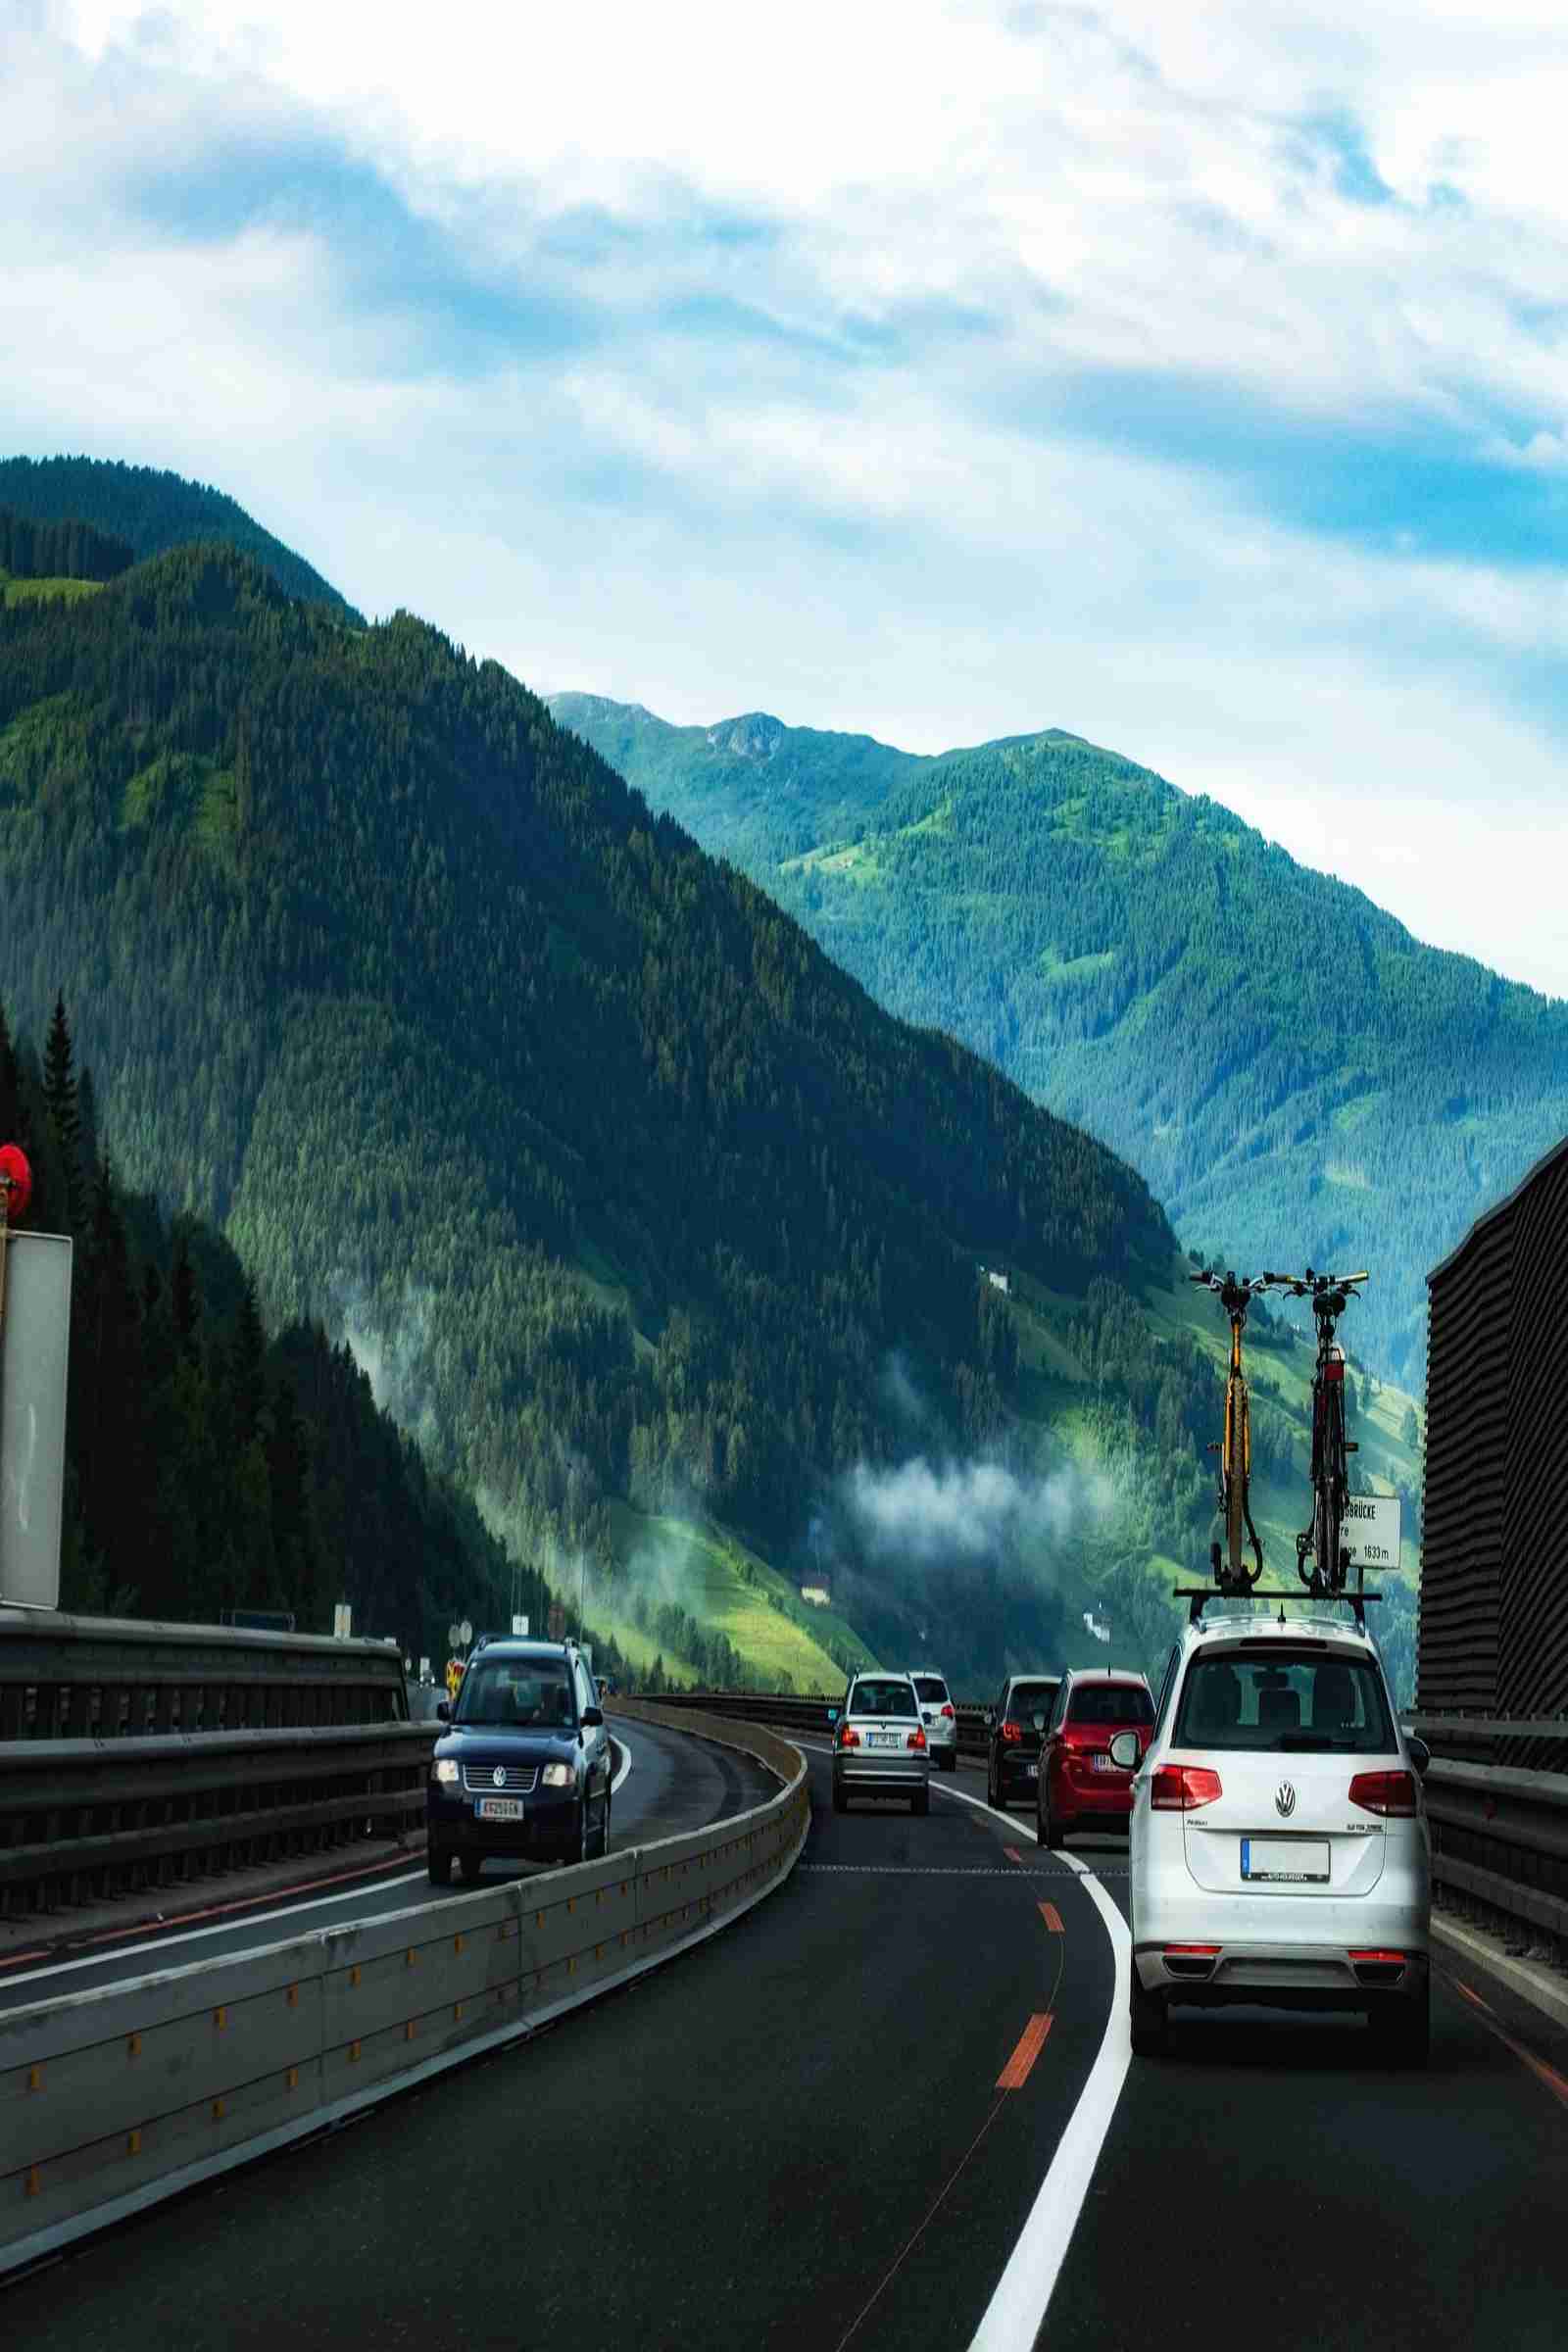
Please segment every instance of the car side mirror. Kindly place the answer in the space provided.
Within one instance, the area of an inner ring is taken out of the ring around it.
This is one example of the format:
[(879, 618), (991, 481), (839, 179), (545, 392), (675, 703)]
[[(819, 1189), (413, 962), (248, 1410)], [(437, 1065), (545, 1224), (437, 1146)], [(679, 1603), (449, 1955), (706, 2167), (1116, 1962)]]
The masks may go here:
[(605, 1719), (602, 1708), (596, 1705), (591, 1705), (583, 1710), (581, 1721), (584, 1728), (595, 1728), (603, 1726)]
[(826, 1712), (826, 1721), (829, 1729), (835, 1728), (840, 1718), (840, 1710), (835, 1707), (829, 1707)]
[(1418, 1778), (1425, 1778), (1431, 1759), (1431, 1752), (1428, 1743), (1416, 1734), (1405, 1734), (1405, 1746), (1412, 1767)]
[(437, 1720), (443, 1723), (449, 1723), (451, 1719), (451, 1711), (450, 1702), (444, 1698), (438, 1701), (435, 1712)]
[(1141, 1760), (1141, 1744), (1136, 1731), (1128, 1730), (1116, 1734), (1109, 1742), (1109, 1755), (1113, 1764), (1122, 1770), (1136, 1770)]

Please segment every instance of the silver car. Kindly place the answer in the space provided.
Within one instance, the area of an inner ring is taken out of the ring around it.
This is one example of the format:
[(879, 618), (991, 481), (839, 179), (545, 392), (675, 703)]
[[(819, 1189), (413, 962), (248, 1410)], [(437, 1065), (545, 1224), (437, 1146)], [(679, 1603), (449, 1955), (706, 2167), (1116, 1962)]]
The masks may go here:
[(853, 1679), (841, 1709), (829, 1709), (829, 1724), (834, 1738), (832, 1777), (834, 1811), (845, 1812), (850, 1797), (907, 1797), (915, 1815), (929, 1813), (930, 1746), (912, 1681), (906, 1675), (867, 1672)]
[(921, 1718), (926, 1731), (932, 1764), (944, 1771), (955, 1771), (957, 1761), (957, 1726), (956, 1710), (945, 1677), (932, 1667), (911, 1670), (910, 1678), (921, 1707)]
[(1131, 2033), (1136, 2055), (1161, 2055), (1173, 2004), (1364, 2010), (1388, 2057), (1424, 2064), (1429, 2042), (1430, 1843), (1421, 1787), (1428, 1751), (1398, 1729), (1378, 1651), (1368, 1633), (1324, 1606), (1319, 1612), (1272, 1619), (1234, 1611), (1189, 1627), (1169, 1658), (1150, 1745), (1140, 1760), (1138, 1733), (1120, 1732), (1109, 1745), (1114, 1761), (1136, 1772), (1130, 1827)]

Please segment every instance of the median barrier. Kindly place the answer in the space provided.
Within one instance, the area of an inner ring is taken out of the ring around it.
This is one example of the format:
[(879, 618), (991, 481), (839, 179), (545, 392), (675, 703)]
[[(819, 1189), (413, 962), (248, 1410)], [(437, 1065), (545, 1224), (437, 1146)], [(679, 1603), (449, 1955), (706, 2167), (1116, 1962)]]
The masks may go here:
[[(789, 1874), (809, 1827), (809, 1794), (800, 1750), (761, 1727), (707, 1720), (701, 1735), (753, 1755), (781, 1778), (777, 1794), (721, 1823), (570, 1867), (323, 1930), (211, 1962), (188, 1964), (99, 1990), (55, 1996), (0, 2015), (0, 2275), (229, 2169), (303, 2137), (487, 2049), (502, 2046), (710, 1936), (750, 1909)], [(622, 1701), (616, 1714), (692, 1731), (692, 1725), (657, 1706)]]

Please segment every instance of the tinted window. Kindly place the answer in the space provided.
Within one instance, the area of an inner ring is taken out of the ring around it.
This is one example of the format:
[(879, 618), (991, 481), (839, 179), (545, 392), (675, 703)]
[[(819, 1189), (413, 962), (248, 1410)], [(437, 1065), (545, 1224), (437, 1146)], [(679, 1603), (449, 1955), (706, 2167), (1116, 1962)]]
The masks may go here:
[(1191, 1663), (1181, 1697), (1174, 1737), (1176, 1746), (1262, 1751), (1389, 1753), (1396, 1746), (1380, 1675), (1373, 1662), (1334, 1655), (1298, 1653), (1271, 1642), (1266, 1655), (1232, 1652), (1199, 1657)]
[(564, 1659), (481, 1658), (469, 1665), (462, 1686), (454, 1720), (465, 1725), (520, 1728), (569, 1727), (575, 1722), (571, 1688)]
[(1161, 1688), (1156, 1718), (1156, 1727), (1163, 1727), (1175, 1686), (1175, 1681), (1180, 1655), (1180, 1644), (1175, 1644), (1171, 1650), (1166, 1666)]
[(914, 1688), (917, 1695), (923, 1703), (940, 1705), (948, 1700), (948, 1690), (942, 1678), (916, 1676), (914, 1680)]
[(856, 1684), (850, 1699), (848, 1712), (857, 1716), (895, 1717), (908, 1718), (917, 1714), (911, 1684), (905, 1680), (868, 1679)]
[(1147, 1690), (1139, 1686), (1101, 1685), (1086, 1684), (1076, 1687), (1072, 1693), (1067, 1719), (1074, 1724), (1116, 1726), (1139, 1726), (1151, 1724), (1153, 1719), (1152, 1703)]
[(1020, 1722), (1031, 1721), (1036, 1712), (1049, 1714), (1058, 1687), (1056, 1681), (1041, 1681), (1016, 1682), (1012, 1687), (1007, 1707), (1007, 1719)]

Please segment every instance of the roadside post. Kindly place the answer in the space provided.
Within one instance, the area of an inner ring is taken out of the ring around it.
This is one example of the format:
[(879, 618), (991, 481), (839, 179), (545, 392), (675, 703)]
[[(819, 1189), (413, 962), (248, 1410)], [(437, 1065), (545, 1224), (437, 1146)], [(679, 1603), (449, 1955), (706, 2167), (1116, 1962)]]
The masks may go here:
[(59, 1597), (73, 1245), (70, 1237), (16, 1230), (31, 1198), (31, 1171), (18, 1146), (0, 1147), (0, 1604), (46, 1610), (58, 1608)]

